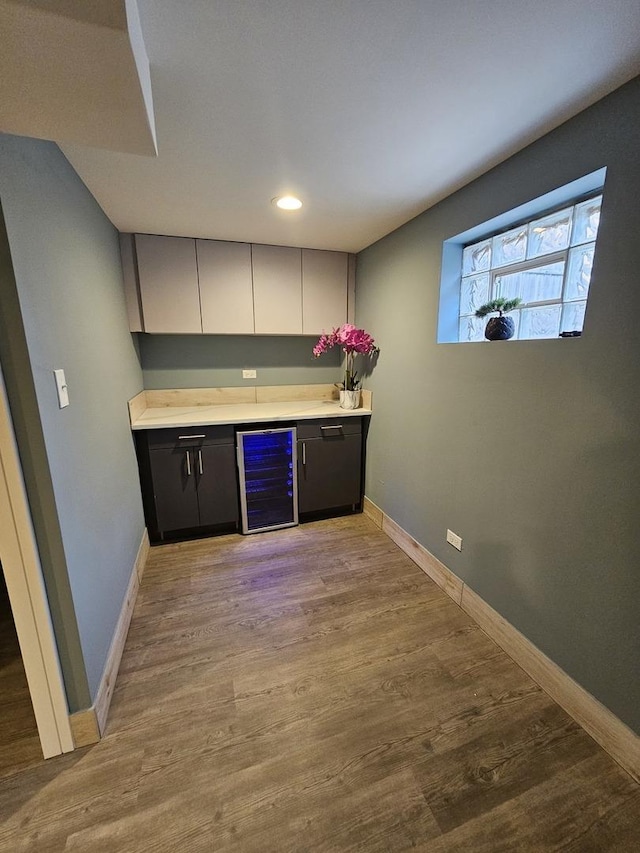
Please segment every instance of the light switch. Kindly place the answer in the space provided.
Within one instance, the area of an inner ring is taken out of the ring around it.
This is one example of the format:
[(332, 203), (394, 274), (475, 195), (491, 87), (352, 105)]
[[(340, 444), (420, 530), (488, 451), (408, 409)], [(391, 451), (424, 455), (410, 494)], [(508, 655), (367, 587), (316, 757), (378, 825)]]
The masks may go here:
[(66, 382), (65, 374), (63, 369), (56, 369), (54, 371), (59, 403), (59, 407), (63, 408), (69, 405), (68, 388)]

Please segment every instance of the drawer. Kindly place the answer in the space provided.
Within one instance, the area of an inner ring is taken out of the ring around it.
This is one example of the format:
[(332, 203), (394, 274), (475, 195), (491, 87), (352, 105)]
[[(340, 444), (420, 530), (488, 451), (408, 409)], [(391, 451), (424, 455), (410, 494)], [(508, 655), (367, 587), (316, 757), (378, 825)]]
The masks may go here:
[(348, 435), (360, 434), (362, 431), (362, 417), (349, 416), (342, 418), (310, 419), (297, 422), (297, 438), (305, 440), (316, 438), (323, 438), (328, 439)]
[(228, 425), (184, 427), (155, 429), (146, 431), (149, 448), (186, 447), (205, 445), (211, 445), (234, 444), (234, 425)]

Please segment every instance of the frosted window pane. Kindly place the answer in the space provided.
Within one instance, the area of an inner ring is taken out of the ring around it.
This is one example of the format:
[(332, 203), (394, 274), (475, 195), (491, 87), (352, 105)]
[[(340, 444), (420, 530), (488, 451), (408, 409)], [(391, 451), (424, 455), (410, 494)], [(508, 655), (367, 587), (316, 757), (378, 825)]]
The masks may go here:
[(571, 231), (572, 215), (573, 208), (568, 208), (532, 222), (529, 226), (528, 248), (527, 257), (531, 258), (565, 249), (568, 245)]
[(525, 225), (494, 237), (492, 243), (492, 254), (493, 256), (492, 267), (498, 267), (519, 262), (525, 259), (526, 255), (527, 233), (527, 226)]
[(550, 264), (542, 265), (518, 272), (495, 276), (495, 291), (497, 296), (509, 299), (519, 297), (524, 303), (547, 301), (561, 298), (564, 269), (564, 261), (559, 261)]
[(573, 233), (571, 245), (575, 245), (591, 241), (595, 241), (599, 227), (602, 196), (600, 196), (581, 203), (575, 206)]
[(486, 320), (485, 318), (477, 318), (474, 316), (469, 316), (465, 317), (461, 317), (459, 321), (459, 341), (463, 342), (480, 341), (484, 340), (484, 331)]
[(584, 325), (584, 321), (587, 301), (582, 302), (576, 302), (568, 303), (563, 306), (561, 326), (561, 331), (582, 331)]
[(582, 332), (599, 227), (602, 199), (599, 195), (526, 223), (463, 248), (462, 269), (459, 290), (459, 341), (484, 341), (484, 328), (489, 318), (475, 318), (475, 312), (479, 306), (495, 298), (521, 299), (521, 306), (510, 313), (516, 327), (514, 340), (553, 338), (561, 333)]
[(560, 303), (556, 305), (522, 309), (519, 336), (520, 339), (532, 339), (553, 338), (558, 337), (560, 323), (561, 307)]
[(460, 314), (474, 314), (477, 309), (483, 304), (489, 301), (489, 275), (486, 273), (480, 275), (463, 278), (461, 283), (460, 306)]
[(588, 294), (593, 262), (595, 243), (577, 247), (570, 250), (569, 255), (568, 272), (564, 300), (577, 300), (586, 299)]
[(491, 240), (486, 240), (467, 247), (463, 251), (463, 277), (477, 272), (485, 271), (489, 269), (491, 265)]

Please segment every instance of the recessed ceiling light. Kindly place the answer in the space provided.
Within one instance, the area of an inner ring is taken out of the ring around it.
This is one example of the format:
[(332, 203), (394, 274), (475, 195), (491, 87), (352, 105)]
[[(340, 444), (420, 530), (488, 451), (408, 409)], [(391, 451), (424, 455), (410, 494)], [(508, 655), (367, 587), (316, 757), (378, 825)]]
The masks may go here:
[(271, 201), (279, 208), (283, 210), (299, 210), (302, 206), (302, 201), (296, 197), (288, 195), (289, 196), (277, 197)]

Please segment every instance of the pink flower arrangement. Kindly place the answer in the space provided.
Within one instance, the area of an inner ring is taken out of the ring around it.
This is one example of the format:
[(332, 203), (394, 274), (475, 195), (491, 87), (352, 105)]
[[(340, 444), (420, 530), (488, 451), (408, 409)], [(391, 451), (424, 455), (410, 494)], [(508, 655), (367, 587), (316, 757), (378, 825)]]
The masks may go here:
[(346, 355), (345, 379), (343, 383), (343, 390), (357, 390), (360, 385), (357, 375), (353, 370), (354, 354), (371, 355), (379, 351), (372, 336), (363, 329), (359, 329), (348, 323), (333, 329), (331, 333), (323, 333), (313, 349), (313, 356), (317, 357), (335, 346), (340, 346)]

